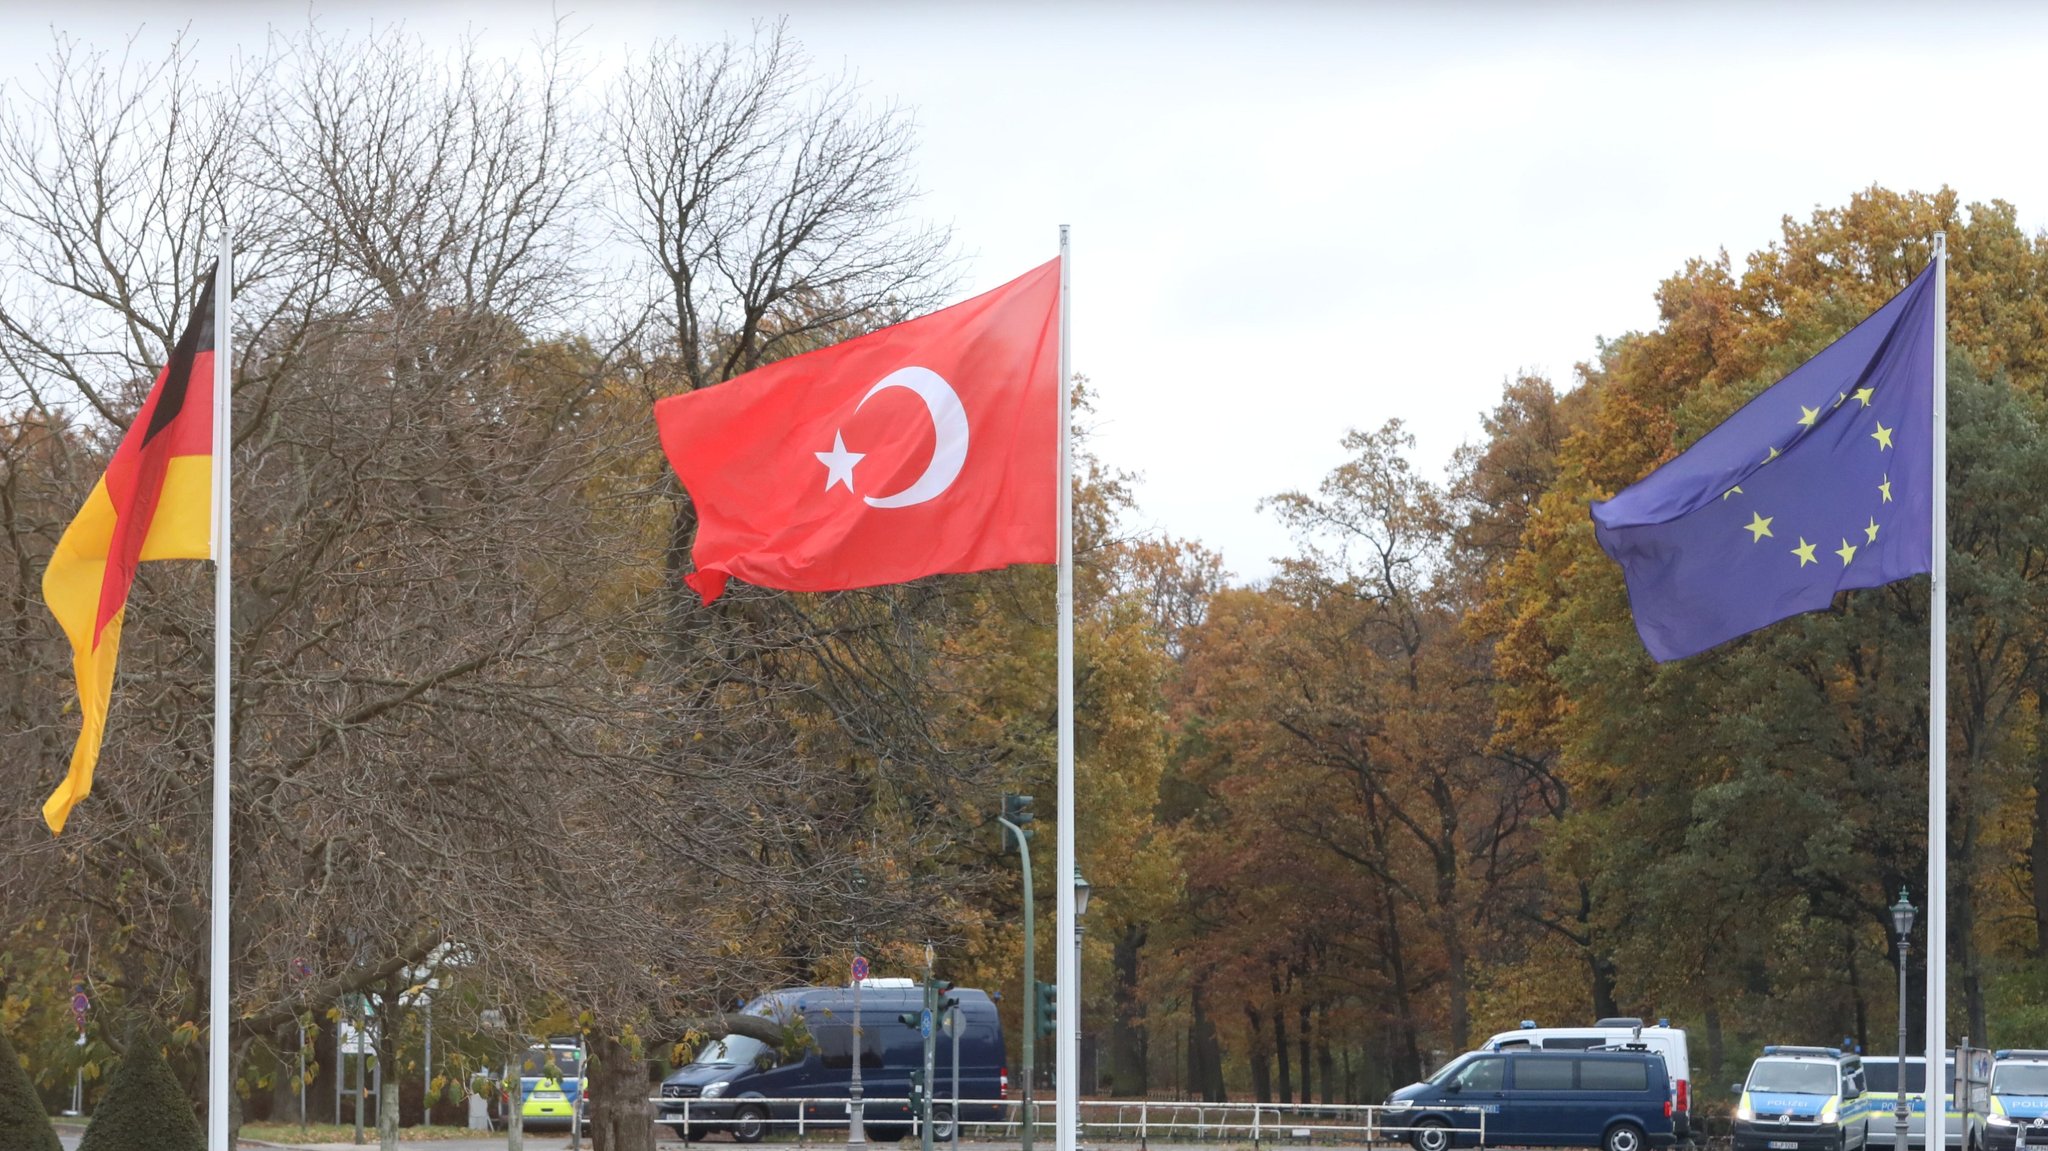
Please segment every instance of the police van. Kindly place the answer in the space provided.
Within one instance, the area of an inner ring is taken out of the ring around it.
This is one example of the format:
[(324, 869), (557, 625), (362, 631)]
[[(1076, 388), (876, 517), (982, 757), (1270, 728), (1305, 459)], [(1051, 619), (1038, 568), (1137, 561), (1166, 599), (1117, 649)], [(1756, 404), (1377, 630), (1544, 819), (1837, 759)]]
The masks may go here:
[(1539, 1027), (1534, 1020), (1525, 1020), (1519, 1029), (1495, 1035), (1482, 1046), (1489, 1051), (1623, 1049), (1639, 1046), (1663, 1056), (1671, 1082), (1673, 1131), (1681, 1142), (1691, 1137), (1691, 1091), (1689, 1054), (1686, 1031), (1670, 1026), (1668, 1020), (1659, 1019), (1655, 1025), (1646, 1025), (1641, 1018), (1604, 1018), (1590, 1026)]
[(1380, 1127), (1385, 1134), (1406, 1137), (1416, 1151), (1450, 1151), (1455, 1147), (1539, 1146), (1598, 1147), (1606, 1151), (1646, 1151), (1674, 1144), (1668, 1067), (1658, 1053), (1641, 1049), (1549, 1051), (1521, 1049), (1470, 1052), (1447, 1064), (1427, 1080), (1395, 1091), (1384, 1106)]
[(1990, 1089), (1991, 1109), (1985, 1132), (1986, 1151), (2017, 1151), (2029, 1147), (2048, 1147), (2048, 1050), (2001, 1050), (1996, 1052)]
[(1853, 1151), (1866, 1145), (1868, 1119), (1879, 1112), (1878, 1104), (1868, 1096), (1862, 1058), (1833, 1047), (1767, 1046), (1753, 1064), (1745, 1083), (1735, 1086), (1740, 1095), (1733, 1126), (1733, 1151)]
[[(1901, 1074), (1901, 1060), (1891, 1056), (1868, 1056), (1863, 1059), (1866, 1077), (1866, 1094), (1872, 1104), (1873, 1141), (1889, 1146), (1895, 1127), (1894, 1110), (1901, 1085), (1908, 1096), (1908, 1148), (1923, 1150), (1927, 1147), (1926, 1134), (1925, 1096), (1927, 1088), (1924, 1056), (1906, 1056)], [(1954, 1096), (1956, 1065), (1952, 1056), (1944, 1060), (1942, 1080), (1944, 1107), (1943, 1141), (1946, 1148), (1957, 1151), (1981, 1147), (1984, 1142), (1983, 1116), (1966, 1115), (1959, 1109)]]

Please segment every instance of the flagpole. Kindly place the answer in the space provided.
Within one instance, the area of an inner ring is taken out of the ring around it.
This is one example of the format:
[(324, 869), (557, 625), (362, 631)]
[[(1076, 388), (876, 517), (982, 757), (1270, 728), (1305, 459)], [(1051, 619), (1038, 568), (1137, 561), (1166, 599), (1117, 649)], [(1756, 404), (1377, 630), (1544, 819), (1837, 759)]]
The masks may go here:
[(1057, 603), (1058, 623), (1058, 785), (1057, 856), (1054, 884), (1057, 895), (1056, 948), (1056, 1151), (1075, 1151), (1078, 1142), (1079, 1038), (1078, 1018), (1081, 1006), (1073, 997), (1078, 984), (1078, 956), (1074, 947), (1076, 920), (1076, 873), (1073, 702), (1073, 643), (1074, 627), (1071, 452), (1069, 316), (1070, 280), (1069, 225), (1060, 225), (1060, 242), (1057, 531), (1058, 535)]
[(211, 857), (208, 1130), (208, 1151), (231, 1151), (229, 1140), (229, 961), (230, 726), (231, 450), (231, 235), (224, 223), (216, 272), (214, 326), (214, 395), (212, 458), (212, 532), (216, 574), (215, 585), (213, 821)]
[(1937, 231), (1933, 238), (1935, 261), (1935, 326), (1933, 376), (1932, 548), (1930, 594), (1930, 664), (1928, 844), (1928, 929), (1926, 987), (1926, 1129), (1931, 1139), (1946, 1112), (1944, 1066), (1946, 1047), (1947, 793), (1946, 774), (1947, 704), (1947, 529), (1946, 276), (1948, 260), (1945, 232)]

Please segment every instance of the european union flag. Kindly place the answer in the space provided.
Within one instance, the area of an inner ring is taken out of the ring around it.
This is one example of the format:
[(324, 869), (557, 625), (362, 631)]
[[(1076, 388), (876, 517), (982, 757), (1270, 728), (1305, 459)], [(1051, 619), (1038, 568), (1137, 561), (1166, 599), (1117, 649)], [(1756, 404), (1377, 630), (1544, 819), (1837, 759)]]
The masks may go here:
[(1650, 654), (1659, 662), (1689, 656), (1797, 613), (1827, 608), (1841, 589), (1873, 587), (1930, 570), (1932, 553), (1933, 417), (1934, 350), (1938, 331), (1936, 268), (1931, 264), (1906, 289), (1840, 339), (1755, 398), (1673, 460), (1591, 511), (1601, 548), (1622, 565), (1638, 630)]

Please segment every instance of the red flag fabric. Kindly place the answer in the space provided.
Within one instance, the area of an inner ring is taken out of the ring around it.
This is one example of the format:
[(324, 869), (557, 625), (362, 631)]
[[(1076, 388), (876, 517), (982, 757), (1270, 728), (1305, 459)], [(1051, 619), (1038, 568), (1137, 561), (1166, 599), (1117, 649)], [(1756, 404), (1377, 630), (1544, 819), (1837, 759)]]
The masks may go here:
[(697, 507), (699, 524), (688, 581), (708, 603), (723, 592), (728, 576), (784, 591), (838, 590), (905, 581), (930, 574), (973, 571), (1057, 559), (1059, 262), (1054, 260), (1001, 287), (941, 311), (758, 369), (723, 384), (656, 402), (655, 417), (663, 449)]

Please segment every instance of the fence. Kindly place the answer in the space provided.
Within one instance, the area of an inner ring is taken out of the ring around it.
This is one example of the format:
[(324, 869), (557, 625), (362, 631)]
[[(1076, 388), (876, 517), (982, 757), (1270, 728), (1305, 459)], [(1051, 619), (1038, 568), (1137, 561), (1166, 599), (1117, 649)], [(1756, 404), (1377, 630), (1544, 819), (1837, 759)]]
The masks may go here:
[[(1318, 1142), (1351, 1146), (1406, 1144), (1418, 1130), (1408, 1113), (1377, 1105), (1300, 1104), (1082, 1100), (1078, 1105), (1083, 1142), (1124, 1144), (1230, 1142), (1301, 1144)], [(849, 1124), (851, 1099), (841, 1097), (697, 1099), (652, 1097), (647, 1101), (657, 1107), (656, 1122), (701, 1131), (728, 1128), (743, 1108), (750, 1111), (749, 1122), (761, 1124), (762, 1132), (794, 1136), (801, 1143), (818, 1136), (841, 1139)], [(1021, 1101), (962, 1099), (962, 1110), (1003, 1109), (1004, 1119), (960, 1123), (967, 1139), (1017, 1139), (1023, 1114)], [(1482, 1107), (1436, 1108), (1471, 1116), (1471, 1123), (1457, 1122), (1457, 1130), (1476, 1132), (1483, 1144), (1487, 1114)], [(1055, 1101), (1035, 1098), (1032, 1105), (1043, 1140), (1049, 1145)], [(934, 1101), (936, 1135), (943, 1139), (955, 1134), (949, 1123), (953, 1101), (943, 1096)], [(904, 1127), (917, 1135), (917, 1122), (898, 1113), (892, 1118), (864, 1118), (865, 1126), (889, 1129)], [(863, 1105), (896, 1111), (909, 1105), (905, 1098), (868, 1097)]]

